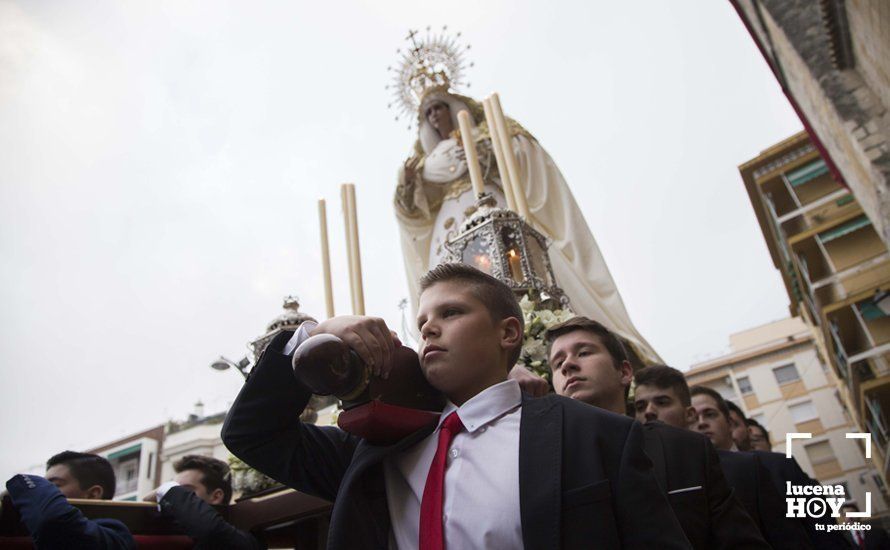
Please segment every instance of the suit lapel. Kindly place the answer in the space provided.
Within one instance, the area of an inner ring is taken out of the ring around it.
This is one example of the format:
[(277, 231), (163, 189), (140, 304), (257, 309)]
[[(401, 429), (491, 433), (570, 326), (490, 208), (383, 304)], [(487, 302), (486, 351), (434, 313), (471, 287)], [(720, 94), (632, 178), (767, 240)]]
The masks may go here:
[(519, 484), (521, 524), (525, 548), (557, 548), (560, 544), (561, 478), (562, 437), (562, 408), (555, 406), (554, 400), (544, 398), (532, 399), (523, 394), (519, 441)]
[(392, 445), (386, 446), (378, 446), (372, 445), (363, 440), (360, 442), (355, 451), (350, 469), (352, 477), (360, 475), (367, 468), (372, 465), (380, 462), (386, 457), (390, 455), (404, 450), (420, 441), (429, 435), (435, 430), (436, 426), (432, 425), (421, 429), (407, 436), (400, 441)]
[(653, 426), (648, 426), (644, 428), (644, 448), (645, 452), (653, 463), (655, 476), (663, 492), (667, 493), (669, 489), (666, 468), (666, 461), (664, 445), (658, 429)]
[[(351, 534), (343, 533), (341, 543), (348, 547), (353, 545), (355, 533), (367, 532), (366, 541), (369, 547), (384, 547), (388, 544), (390, 527), (390, 521), (385, 489), (385, 476), (382, 464), (386, 457), (406, 449), (422, 440), (434, 430), (435, 425), (417, 431), (391, 446), (375, 446), (362, 441), (358, 444), (349, 467), (344, 475), (338, 495), (353, 499), (351, 507), (335, 506), (332, 524), (343, 525), (347, 523), (358, 522)], [(375, 539), (371, 540), (372, 532)]]

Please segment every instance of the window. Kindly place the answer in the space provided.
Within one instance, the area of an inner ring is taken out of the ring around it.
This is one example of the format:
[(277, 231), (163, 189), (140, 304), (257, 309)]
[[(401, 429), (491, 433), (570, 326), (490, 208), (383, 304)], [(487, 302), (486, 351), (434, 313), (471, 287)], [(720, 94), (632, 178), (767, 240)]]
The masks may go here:
[(804, 447), (811, 462), (814, 466), (826, 463), (836, 459), (830, 444), (828, 440), (810, 444)]
[(736, 379), (740, 390), (743, 395), (753, 394), (753, 389), (749, 378), (747, 376)]
[(796, 381), (800, 379), (799, 374), (794, 364), (790, 364), (773, 369), (774, 374), (777, 381), (780, 385)]
[(812, 401), (805, 401), (793, 405), (789, 405), (788, 408), (794, 423), (798, 424), (815, 419), (818, 417), (817, 413)]

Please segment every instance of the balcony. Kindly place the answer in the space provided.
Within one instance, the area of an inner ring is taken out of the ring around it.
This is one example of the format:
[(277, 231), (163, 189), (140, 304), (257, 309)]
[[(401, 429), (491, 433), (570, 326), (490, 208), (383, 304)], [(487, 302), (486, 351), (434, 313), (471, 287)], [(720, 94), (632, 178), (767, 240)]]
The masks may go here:
[(787, 238), (827, 222), (858, 207), (849, 190), (837, 183), (830, 174), (826, 165), (815, 151), (796, 163), (792, 163), (789, 170), (770, 174), (759, 181), (762, 195), (769, 207), (778, 235)]
[(861, 426), (866, 426), (866, 403), (864, 399), (863, 388), (872, 388), (879, 382), (890, 382), (890, 317), (876, 303), (886, 307), (882, 300), (874, 301), (884, 296), (880, 288), (855, 295), (844, 301), (831, 305), (823, 310), (823, 331), (827, 332), (826, 341), (829, 352), (832, 356), (836, 372), (845, 385), (852, 408), (859, 417), (856, 422)]
[(869, 380), (860, 387), (861, 403), (860, 411), (863, 417), (865, 429), (871, 434), (872, 444), (872, 463), (879, 469), (886, 478), (890, 472), (890, 454), (888, 444), (890, 440), (890, 427), (886, 413), (890, 404), (890, 378)]

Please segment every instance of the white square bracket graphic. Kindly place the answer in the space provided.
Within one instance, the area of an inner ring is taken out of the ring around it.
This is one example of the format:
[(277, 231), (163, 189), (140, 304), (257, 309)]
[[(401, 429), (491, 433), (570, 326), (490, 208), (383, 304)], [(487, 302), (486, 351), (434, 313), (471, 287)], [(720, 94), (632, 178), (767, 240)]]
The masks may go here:
[(845, 436), (848, 439), (863, 439), (865, 443), (865, 459), (871, 459), (871, 433), (846, 433)]
[(865, 511), (861, 512), (846, 512), (846, 517), (857, 518), (871, 518), (871, 492), (866, 490), (865, 495), (866, 504)]
[(786, 458), (792, 458), (792, 441), (795, 439), (812, 439), (812, 433), (786, 433)]

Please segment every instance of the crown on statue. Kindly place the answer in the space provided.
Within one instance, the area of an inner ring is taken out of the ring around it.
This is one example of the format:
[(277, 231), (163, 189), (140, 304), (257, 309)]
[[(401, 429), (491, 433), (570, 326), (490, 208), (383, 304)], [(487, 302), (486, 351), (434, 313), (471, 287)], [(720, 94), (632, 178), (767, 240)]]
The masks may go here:
[[(447, 26), (442, 27), (441, 33), (433, 34), (428, 25), (425, 37), (419, 39), (417, 30), (410, 30), (405, 39), (409, 44), (404, 48), (398, 48), (395, 52), (401, 56), (397, 65), (387, 68), (392, 74), (392, 82), (385, 87), (392, 92), (393, 98), (387, 107), (396, 110), (395, 121), (407, 119), (409, 130), (419, 114), (418, 110), (424, 98), (432, 91), (455, 92), (462, 86), (469, 87), (469, 83), (463, 81), (465, 68), (464, 53), (470, 46), (462, 46), (458, 43), (461, 33), (459, 32), (452, 36), (447, 34)], [(469, 67), (475, 65), (470, 61)]]

